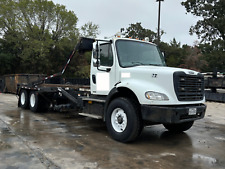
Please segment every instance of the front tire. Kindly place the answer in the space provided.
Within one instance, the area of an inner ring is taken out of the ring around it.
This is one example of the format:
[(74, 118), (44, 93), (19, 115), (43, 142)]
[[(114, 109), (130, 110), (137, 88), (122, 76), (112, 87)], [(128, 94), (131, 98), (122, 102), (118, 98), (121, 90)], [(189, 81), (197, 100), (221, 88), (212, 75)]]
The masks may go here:
[(142, 130), (142, 124), (141, 117), (140, 117), (137, 104), (126, 98), (117, 98), (110, 103), (108, 108), (107, 110), (106, 119), (106, 123), (108, 131), (112, 138), (118, 141), (123, 142), (130, 142), (135, 140), (140, 134)]
[(189, 129), (193, 126), (194, 122), (195, 121), (189, 121), (191, 122), (186, 122), (175, 124), (163, 124), (166, 129), (172, 132), (180, 133)]

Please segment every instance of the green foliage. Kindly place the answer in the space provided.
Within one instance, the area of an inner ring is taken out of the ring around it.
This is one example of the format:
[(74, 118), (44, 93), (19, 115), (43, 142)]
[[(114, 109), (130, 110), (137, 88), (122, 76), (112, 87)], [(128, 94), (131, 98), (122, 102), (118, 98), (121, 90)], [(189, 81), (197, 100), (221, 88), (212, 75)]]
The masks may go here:
[(206, 71), (212, 71), (216, 68), (220, 71), (225, 71), (225, 47), (220, 44), (222, 44), (225, 42), (220, 42), (223, 40), (216, 40), (218, 41), (213, 41), (212, 44), (207, 43), (199, 45), (200, 50), (201, 49), (203, 57), (202, 55), (202, 57), (207, 63), (207, 65), (201, 70)]
[(84, 78), (90, 78), (90, 70), (91, 56), (91, 52), (87, 52), (85, 53), (80, 53), (76, 54), (71, 62), (69, 67), (66, 69), (68, 69), (65, 73), (65, 74), (67, 77)]
[(6, 72), (10, 72), (15, 73), (13, 72), (14, 68), (15, 65), (13, 64), (15, 57), (9, 53), (0, 53), (0, 67), (4, 67), (4, 69), (0, 69), (0, 74), (4, 74)]
[[(154, 32), (149, 29), (146, 29), (142, 27), (140, 22), (135, 23), (137, 24), (130, 24), (130, 25), (127, 29), (126, 27), (125, 35), (126, 37), (130, 37), (135, 39), (136, 38), (141, 39), (145, 39), (147, 36), (151, 42), (152, 42), (156, 41), (157, 37), (157, 33)], [(121, 29), (124, 30), (124, 28)]]
[(223, 0), (187, 0), (181, 4), (186, 8), (187, 12), (191, 13), (196, 16), (202, 17), (202, 19), (198, 21), (196, 25), (190, 28), (190, 32), (191, 34), (196, 33), (203, 43), (199, 45), (199, 50), (200, 48), (202, 52), (202, 56), (200, 58), (204, 60), (207, 64), (203, 64), (206, 65), (200, 70), (205, 71), (212, 71), (216, 68), (217, 68), (222, 71), (225, 71), (225, 1)]
[[(19, 73), (32, 73), (51, 74), (61, 70), (63, 65), (70, 55), (79, 38), (80, 34), (77, 27), (76, 28), (78, 19), (73, 11), (68, 11), (63, 5), (55, 4), (51, 1), (47, 0), (1, 0), (0, 3), (0, 58), (0, 74)], [(90, 22), (82, 27), (88, 35), (95, 37), (98, 31), (98, 26)], [(86, 61), (77, 61), (82, 60), (79, 56), (73, 66), (76, 71), (79, 66), (86, 65)], [(80, 74), (85, 74), (86, 76), (86, 69), (82, 73), (82, 69)]]
[(165, 53), (166, 61), (167, 66), (174, 67), (181, 67), (182, 64), (184, 64), (184, 58), (185, 56), (183, 54), (183, 49), (181, 48), (181, 44), (178, 42), (177, 42), (175, 38), (170, 42), (170, 44), (163, 42), (162, 41), (159, 45), (160, 50), (164, 52)]
[(186, 8), (187, 12), (192, 13), (193, 15), (202, 17), (204, 19), (199, 20), (196, 25), (191, 27), (190, 31), (191, 35), (192, 33), (196, 33), (203, 41), (213, 41), (219, 39), (225, 40), (225, 12), (224, 14), (225, 8), (225, 1), (223, 0), (187, 0), (181, 4)]
[(98, 31), (99, 27), (98, 25), (91, 23), (93, 22), (89, 22), (85, 24), (81, 27), (80, 31), (81, 29), (81, 36), (83, 37), (96, 38), (99, 33)]

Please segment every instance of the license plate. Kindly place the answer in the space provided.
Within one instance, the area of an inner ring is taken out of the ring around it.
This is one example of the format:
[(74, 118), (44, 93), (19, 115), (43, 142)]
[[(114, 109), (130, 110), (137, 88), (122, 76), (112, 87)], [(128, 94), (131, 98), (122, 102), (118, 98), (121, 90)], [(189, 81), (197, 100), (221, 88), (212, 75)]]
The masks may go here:
[(197, 108), (189, 108), (188, 113), (188, 115), (196, 115), (197, 111)]

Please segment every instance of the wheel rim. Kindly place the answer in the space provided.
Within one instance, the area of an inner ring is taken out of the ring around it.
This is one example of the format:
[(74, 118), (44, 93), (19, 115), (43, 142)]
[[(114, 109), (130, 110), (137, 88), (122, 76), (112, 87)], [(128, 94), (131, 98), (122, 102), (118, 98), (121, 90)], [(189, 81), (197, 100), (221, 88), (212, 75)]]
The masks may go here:
[(24, 105), (25, 103), (25, 98), (26, 100), (25, 95), (25, 94), (26, 93), (22, 92), (20, 98), (21, 105)]
[(35, 99), (35, 94), (33, 92), (30, 97), (30, 103), (31, 107), (34, 107), (35, 105), (36, 100)]
[(124, 110), (120, 108), (116, 108), (112, 113), (111, 118), (111, 122), (112, 126), (115, 131), (120, 133), (124, 131), (126, 129), (127, 125), (127, 116), (124, 111)]

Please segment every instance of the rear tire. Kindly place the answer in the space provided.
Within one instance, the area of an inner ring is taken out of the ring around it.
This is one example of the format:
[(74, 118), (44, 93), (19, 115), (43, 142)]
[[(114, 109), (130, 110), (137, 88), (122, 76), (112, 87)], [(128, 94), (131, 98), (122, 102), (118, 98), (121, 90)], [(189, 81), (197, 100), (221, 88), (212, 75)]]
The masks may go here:
[(18, 104), (21, 108), (26, 109), (27, 109), (29, 105), (29, 101), (28, 94), (27, 90), (22, 89), (20, 92), (19, 99), (19, 104)]
[(163, 124), (166, 129), (172, 132), (180, 133), (181, 132), (185, 131), (189, 129), (193, 126), (194, 122), (195, 121), (189, 121), (191, 122), (186, 122), (175, 124)]
[(34, 112), (38, 112), (40, 108), (39, 99), (37, 92), (33, 91), (30, 93), (29, 102), (30, 100), (29, 104), (30, 110)]
[(135, 140), (140, 134), (142, 130), (142, 121), (139, 114), (138, 107), (135, 103), (130, 100), (126, 98), (117, 98), (110, 103), (107, 111), (106, 118), (106, 123), (108, 131), (112, 138), (118, 141), (123, 142), (130, 142)]
[(29, 101), (29, 106), (31, 111), (35, 112), (46, 111), (48, 109), (48, 105), (41, 95), (39, 95), (36, 91), (32, 91), (30, 94)]

